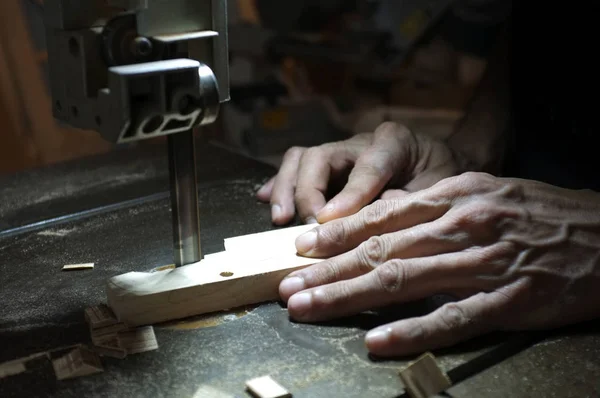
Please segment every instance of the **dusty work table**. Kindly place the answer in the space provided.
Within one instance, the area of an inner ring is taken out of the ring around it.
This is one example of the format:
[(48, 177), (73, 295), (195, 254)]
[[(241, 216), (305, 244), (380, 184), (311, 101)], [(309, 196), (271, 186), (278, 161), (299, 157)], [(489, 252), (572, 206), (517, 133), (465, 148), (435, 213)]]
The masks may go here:
[[(126, 149), (110, 154), (0, 179), (0, 363), (55, 348), (89, 342), (90, 336), (83, 315), (84, 308), (104, 302), (104, 280), (127, 271), (144, 271), (172, 263), (171, 223), (168, 194), (168, 171), (163, 147), (147, 149)], [(415, 357), (383, 361), (370, 359), (362, 341), (367, 330), (395, 314), (367, 314), (324, 325), (303, 325), (290, 322), (280, 303), (270, 303), (155, 327), (160, 350), (119, 359), (103, 358), (104, 373), (73, 380), (56, 382), (51, 367), (42, 364), (25, 373), (0, 380), (0, 397), (23, 396), (192, 397), (201, 386), (210, 386), (234, 397), (247, 397), (243, 384), (248, 379), (269, 374), (298, 397), (396, 397), (405, 393), (396, 372)], [(547, 334), (510, 334), (489, 336), (434, 354), (456, 383), (449, 391), (451, 397), (579, 397), (600, 396), (600, 324), (595, 322)], [(254, 200), (255, 189), (275, 171), (268, 167), (203, 143), (198, 143), (198, 164), (202, 243), (205, 254), (222, 250), (223, 238), (272, 229), (269, 207)], [(64, 264), (95, 262), (93, 271), (60, 272)], [(400, 308), (404, 315), (425, 311), (430, 301)]]

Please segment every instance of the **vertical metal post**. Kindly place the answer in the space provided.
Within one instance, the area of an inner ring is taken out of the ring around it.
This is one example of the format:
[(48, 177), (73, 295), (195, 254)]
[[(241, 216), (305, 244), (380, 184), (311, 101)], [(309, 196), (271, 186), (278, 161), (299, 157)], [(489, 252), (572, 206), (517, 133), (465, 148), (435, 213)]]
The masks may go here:
[(175, 264), (178, 267), (200, 261), (202, 256), (201, 251), (199, 217), (195, 151), (193, 130), (185, 132), (168, 135), (168, 149), (173, 229), (174, 254)]

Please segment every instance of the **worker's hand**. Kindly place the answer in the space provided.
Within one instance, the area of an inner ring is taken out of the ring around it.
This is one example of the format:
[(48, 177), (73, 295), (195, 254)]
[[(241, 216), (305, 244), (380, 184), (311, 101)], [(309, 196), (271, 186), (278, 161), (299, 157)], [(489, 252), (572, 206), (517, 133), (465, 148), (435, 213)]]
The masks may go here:
[(446, 179), (425, 190), (392, 200), (378, 201), (354, 215), (321, 225), (297, 239), (296, 246), (300, 254), (330, 259), (290, 275), (280, 284), (280, 296), (287, 302), (289, 314), (293, 319), (305, 322), (329, 320), (392, 304), (416, 300), (438, 294), (450, 294), (458, 299), (425, 316), (401, 320), (372, 330), (366, 335), (366, 344), (372, 353), (383, 356), (412, 354), (450, 345), (483, 333), (499, 330), (518, 330), (556, 327), (600, 316), (600, 194), (589, 191), (571, 191), (532, 181), (495, 178), (487, 174), (468, 173)]
[[(386, 192), (384, 198), (389, 198), (429, 187), (441, 179), (458, 174), (458, 169), (452, 152), (443, 142), (413, 133), (404, 126), (393, 123), (384, 123), (373, 133), (358, 135), (348, 140), (310, 148), (292, 148), (287, 152), (277, 175), (268, 182), (256, 193), (260, 200), (271, 203), (273, 223), (280, 225), (290, 222), (297, 211), (301, 219), (309, 223), (318, 221), (322, 223), (355, 213), (378, 197), (384, 189), (389, 190), (395, 188), (399, 190)], [(347, 180), (344, 189), (327, 203), (325, 196), (334, 179)]]

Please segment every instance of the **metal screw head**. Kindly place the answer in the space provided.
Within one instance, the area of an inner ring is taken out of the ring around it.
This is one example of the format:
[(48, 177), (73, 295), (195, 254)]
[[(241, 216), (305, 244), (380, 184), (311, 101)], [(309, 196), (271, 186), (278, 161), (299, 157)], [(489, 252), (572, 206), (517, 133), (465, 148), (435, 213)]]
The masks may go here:
[(153, 49), (153, 44), (148, 38), (141, 36), (135, 38), (133, 42), (135, 54), (139, 56), (148, 56), (152, 53)]

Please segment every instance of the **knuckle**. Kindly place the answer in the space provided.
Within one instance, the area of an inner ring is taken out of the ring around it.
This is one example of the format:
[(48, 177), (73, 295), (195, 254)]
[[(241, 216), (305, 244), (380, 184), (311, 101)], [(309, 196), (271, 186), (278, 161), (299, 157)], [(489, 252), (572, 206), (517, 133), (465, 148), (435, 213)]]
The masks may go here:
[(461, 306), (456, 303), (447, 303), (441, 308), (440, 315), (440, 320), (444, 329), (448, 330), (455, 330), (463, 327), (471, 323), (470, 319)]
[(327, 224), (323, 225), (317, 229), (317, 246), (322, 245), (340, 244), (346, 242), (347, 242), (349, 228), (346, 220), (334, 220)]
[(396, 294), (402, 292), (406, 283), (407, 276), (406, 278), (407, 271), (404, 262), (401, 260), (394, 260), (385, 263), (376, 269), (375, 273), (378, 279), (379, 284), (383, 291), (392, 294)]
[(313, 294), (313, 298), (315, 306), (323, 308), (334, 308), (337, 306), (344, 306), (351, 297), (351, 293), (346, 283), (338, 283), (340, 284), (331, 285), (328, 289), (322, 288), (315, 290)]
[(367, 207), (361, 211), (362, 215), (362, 222), (366, 228), (379, 228), (385, 225), (388, 221), (389, 216), (391, 212), (391, 206), (392, 206), (390, 201), (379, 200)]
[(426, 344), (429, 340), (430, 334), (428, 330), (423, 321), (419, 318), (415, 318), (411, 326), (413, 326), (410, 330), (410, 335), (411, 339), (415, 344), (420, 345)]
[(389, 121), (381, 123), (378, 128), (374, 131), (375, 136), (389, 137), (391, 136), (395, 137), (409, 135), (412, 133), (410, 131), (405, 125), (394, 122)]
[(322, 156), (324, 149), (323, 147), (313, 147), (306, 149), (303, 156), (309, 159), (313, 159)]
[(286, 152), (284, 156), (284, 160), (295, 159), (300, 158), (304, 153), (306, 149), (302, 147), (295, 146), (290, 148), (286, 151)]
[(312, 286), (316, 286), (333, 281), (337, 281), (341, 279), (341, 272), (339, 264), (332, 260), (328, 260), (323, 266), (318, 268), (316, 273), (315, 271), (309, 275), (305, 277), (307, 283)]
[(360, 245), (359, 250), (359, 255), (361, 259), (361, 263), (368, 267), (368, 268), (372, 270), (380, 265), (385, 261), (387, 252), (385, 239), (379, 236), (373, 236), (367, 240), (367, 241)]

